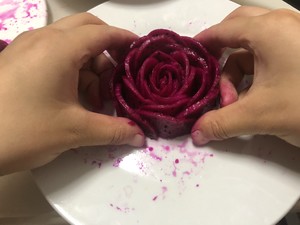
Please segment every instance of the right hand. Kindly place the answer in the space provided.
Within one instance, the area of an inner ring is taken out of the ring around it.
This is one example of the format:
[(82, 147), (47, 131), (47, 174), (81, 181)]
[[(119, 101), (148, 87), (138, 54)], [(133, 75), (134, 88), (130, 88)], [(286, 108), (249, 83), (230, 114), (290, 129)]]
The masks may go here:
[[(226, 47), (243, 49), (235, 52), (229, 57), (223, 71), (220, 84), (222, 108), (204, 114), (195, 124), (192, 130), (192, 137), (195, 144), (201, 145), (213, 140), (220, 140), (236, 136), (250, 134), (267, 134), (274, 135), (296, 146), (300, 146), (300, 27), (300, 14), (289, 10), (278, 10), (270, 11), (265, 9), (252, 7), (240, 7), (229, 15), (224, 21), (198, 34), (195, 38), (209, 48), (213, 53), (218, 54)], [(245, 74), (254, 74), (252, 86), (240, 95), (236, 89)]]

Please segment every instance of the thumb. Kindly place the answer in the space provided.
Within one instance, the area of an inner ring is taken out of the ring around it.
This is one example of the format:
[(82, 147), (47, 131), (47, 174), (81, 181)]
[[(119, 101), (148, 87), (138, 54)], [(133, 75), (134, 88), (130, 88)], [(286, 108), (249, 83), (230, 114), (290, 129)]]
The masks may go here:
[(192, 134), (191, 134), (194, 144), (199, 145), (203, 145), (207, 143), (212, 140), (221, 140), (241, 135), (257, 133), (258, 129), (256, 125), (257, 123), (257, 118), (255, 121), (255, 117), (252, 110), (246, 110), (250, 107), (244, 107), (239, 101), (232, 104), (217, 110), (213, 110), (208, 112), (198, 119), (198, 120), (194, 125), (192, 129)]
[(82, 130), (79, 133), (80, 139), (79, 143), (83, 146), (102, 145), (115, 145), (128, 144), (133, 146), (140, 147), (145, 144), (145, 137), (143, 131), (132, 121), (126, 118), (109, 116), (97, 113), (90, 112), (86, 112), (85, 120), (84, 118), (83, 123), (84, 123), (81, 127)]

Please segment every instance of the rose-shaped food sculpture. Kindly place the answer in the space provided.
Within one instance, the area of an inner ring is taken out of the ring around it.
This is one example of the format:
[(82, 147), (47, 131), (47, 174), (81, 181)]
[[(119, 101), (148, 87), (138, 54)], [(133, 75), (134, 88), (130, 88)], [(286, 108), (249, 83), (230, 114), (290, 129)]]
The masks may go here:
[(189, 133), (194, 122), (205, 112), (215, 107), (217, 99), (219, 95), (219, 84), (220, 74), (218, 61), (197, 41), (189, 37), (180, 36), (170, 30), (158, 29), (151, 32), (146, 36), (140, 38), (133, 43), (124, 61), (117, 66), (112, 80), (112, 89), (117, 115), (129, 118), (137, 123), (143, 130), (146, 136), (156, 139), (159, 137), (166, 138), (172, 138)]
[(8, 44), (6, 44), (8, 43), (2, 40), (0, 40), (0, 52), (6, 48)]

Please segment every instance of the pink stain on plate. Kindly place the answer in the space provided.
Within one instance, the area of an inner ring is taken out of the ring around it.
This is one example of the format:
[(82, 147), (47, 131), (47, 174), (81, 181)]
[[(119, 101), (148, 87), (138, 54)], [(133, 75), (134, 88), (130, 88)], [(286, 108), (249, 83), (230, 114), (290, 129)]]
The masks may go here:
[[(142, 149), (131, 151), (133, 150), (117, 146), (108, 146), (103, 150), (98, 151), (94, 149), (91, 151), (73, 151), (79, 156), (84, 157), (84, 162), (88, 165), (97, 166), (98, 164), (101, 169), (104, 164), (119, 169), (122, 162), (122, 169), (126, 169), (126, 165), (130, 163), (129, 169), (134, 168), (134, 172), (132, 182), (130, 185), (137, 185), (140, 179), (145, 176), (154, 178), (161, 186), (159, 193), (153, 193), (152, 198), (151, 196), (152, 201), (164, 200), (168, 194), (168, 188), (172, 187), (173, 194), (176, 190), (178, 194), (181, 195), (189, 188), (199, 188), (200, 184), (194, 182), (194, 180), (199, 178), (200, 173), (204, 169), (204, 165), (208, 159), (214, 157), (214, 154), (201, 148), (196, 148), (189, 143), (187, 139), (178, 144), (174, 144), (150, 145)], [(132, 189), (124, 189), (125, 193), (127, 197), (135, 194)], [(122, 207), (114, 205), (114, 208), (119, 211), (123, 211), (127, 207)]]
[(156, 153), (155, 153), (154, 149), (155, 150), (153, 147), (150, 146), (148, 147), (143, 151), (147, 154), (153, 159), (157, 161), (162, 161), (162, 157)]
[(121, 206), (111, 203), (109, 204), (111, 208), (115, 209), (117, 211), (124, 213), (129, 213), (135, 210), (135, 208), (131, 208), (127, 206)]
[(168, 190), (169, 189), (165, 186), (162, 186), (161, 189), (161, 193), (159, 195), (155, 195), (152, 199), (152, 201), (155, 201), (159, 199), (157, 198), (160, 198), (165, 199), (165, 195)]
[(122, 162), (123, 159), (121, 158), (117, 158), (113, 163), (114, 168), (115, 167), (119, 167), (121, 162)]
[[(8, 30), (7, 25), (5, 25), (5, 22), (10, 19), (14, 19), (14, 20), (16, 19), (15, 15), (18, 8), (17, 6), (11, 5), (11, 9), (10, 7), (7, 11), (1, 12), (0, 13), (0, 31), (3, 30)], [(5, 3), (6, 5), (5, 1), (4, 4), (2, 1), (2, 5), (1, 3), (0, 7), (4, 5)]]
[(169, 145), (162, 145), (163, 150), (167, 151), (165, 152), (170, 152), (171, 149)]
[(149, 154), (153, 159), (154, 159), (158, 161), (162, 161), (162, 157), (157, 155), (158, 154), (156, 154), (152, 152)]
[(155, 149), (152, 147), (148, 147), (147, 150), (152, 151)]
[(23, 32), (46, 25), (46, 19), (47, 15), (46, 10), (46, 5), (44, 1), (40, 0), (0, 0), (0, 39), (4, 40), (9, 43), (18, 35)]
[(38, 10), (38, 4), (28, 3), (25, 5), (25, 12), (27, 13), (27, 17), (28, 17), (32, 18), (36, 16), (34, 13), (32, 16), (32, 11), (33, 9)]
[(91, 165), (95, 165), (99, 168), (101, 168), (102, 164), (102, 162), (97, 160), (93, 160), (91, 164)]
[(135, 126), (137, 124), (133, 121), (130, 121), (127, 123), (131, 126)]

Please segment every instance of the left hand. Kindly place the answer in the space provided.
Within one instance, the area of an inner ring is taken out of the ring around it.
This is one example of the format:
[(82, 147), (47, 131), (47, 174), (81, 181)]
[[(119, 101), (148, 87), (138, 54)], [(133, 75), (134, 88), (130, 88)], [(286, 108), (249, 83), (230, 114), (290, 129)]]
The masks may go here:
[(36, 30), (23, 33), (18, 37), (5, 49), (0, 54), (0, 144), (0, 174), (38, 167), (52, 160), (64, 151), (81, 146), (116, 144), (128, 144), (136, 146), (144, 145), (144, 135), (139, 127), (131, 124), (128, 119), (113, 117), (88, 111), (79, 102), (78, 88), (84, 91), (85, 96), (94, 107), (99, 109), (101, 100), (109, 88), (107, 82), (103, 81), (101, 74), (113, 66), (100, 54), (105, 50), (115, 53), (120, 52), (135, 39), (136, 35), (124, 30), (109, 26), (96, 17), (87, 13), (83, 13), (63, 19), (49, 26)]

